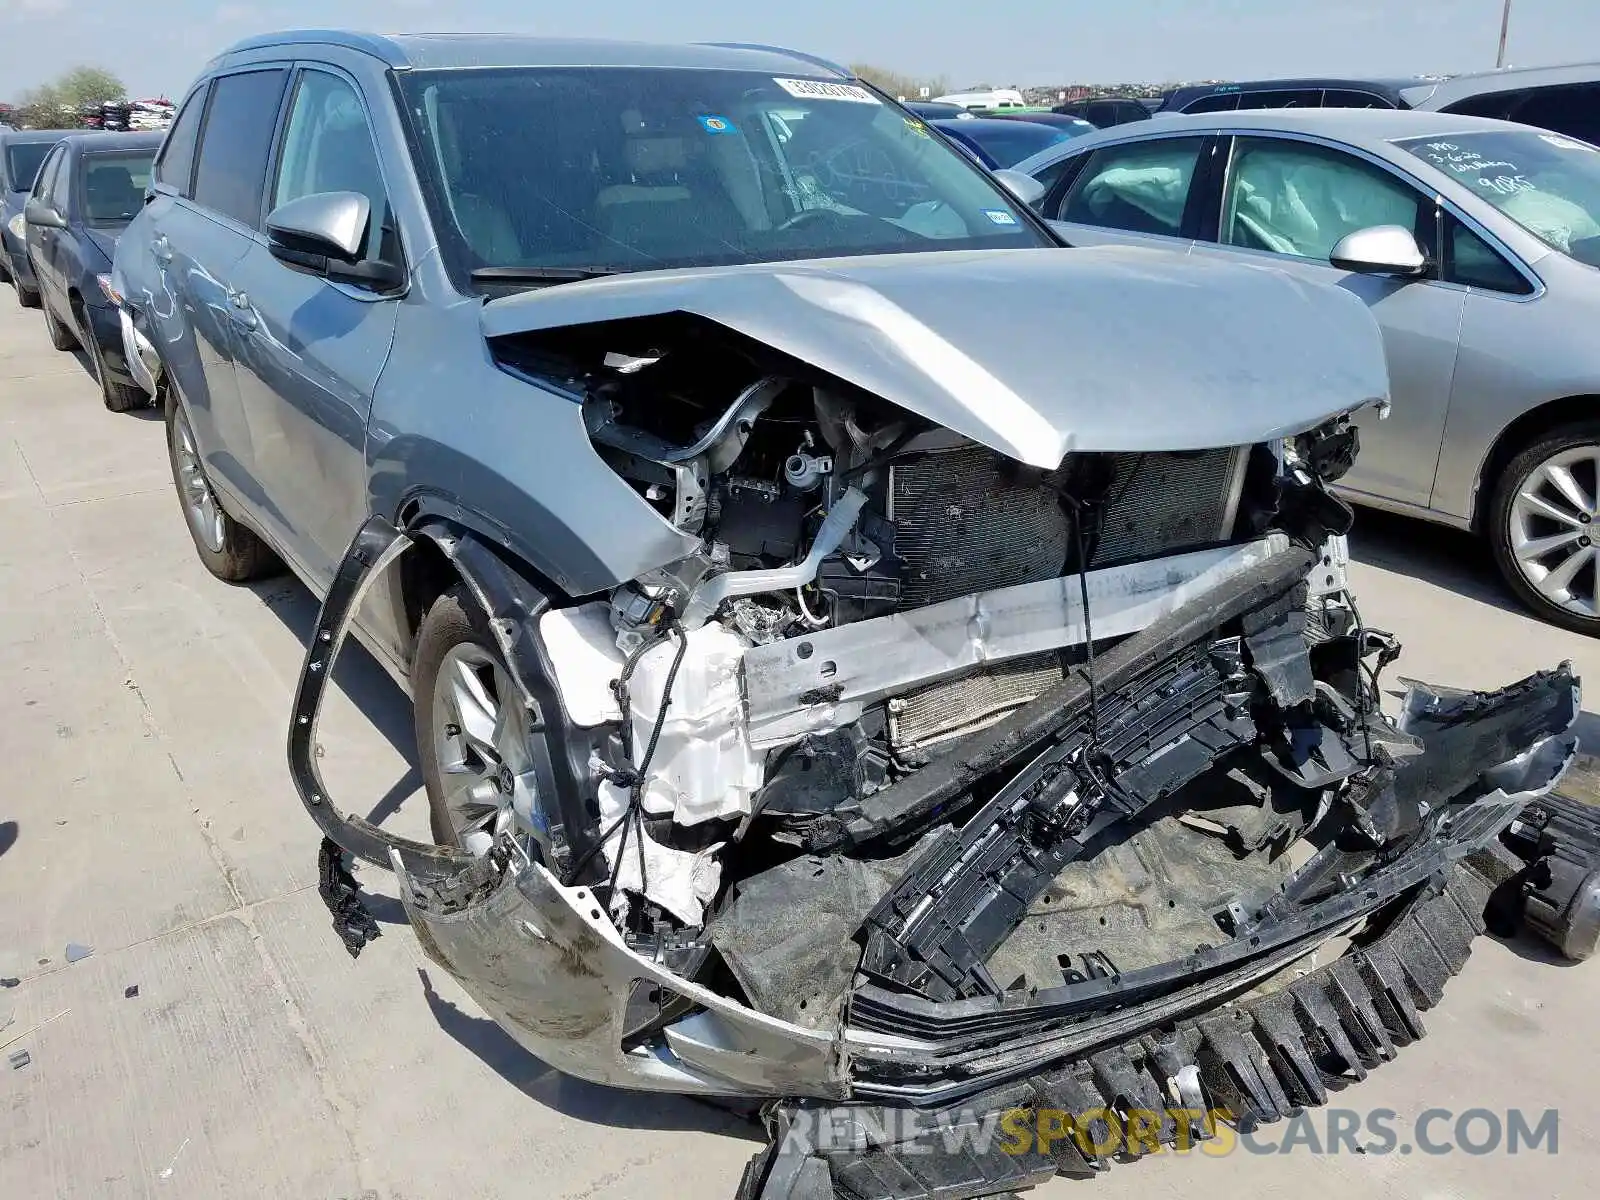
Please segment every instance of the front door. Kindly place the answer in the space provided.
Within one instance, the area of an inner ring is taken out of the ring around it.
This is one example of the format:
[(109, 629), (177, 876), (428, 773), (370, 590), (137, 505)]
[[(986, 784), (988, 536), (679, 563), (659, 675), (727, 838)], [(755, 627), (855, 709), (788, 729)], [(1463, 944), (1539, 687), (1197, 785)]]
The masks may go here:
[(1345, 234), (1376, 225), (1400, 225), (1415, 232), (1425, 249), (1435, 249), (1437, 217), (1434, 200), (1405, 178), (1369, 160), (1323, 144), (1287, 138), (1256, 136), (1237, 138), (1224, 182), (1216, 242), (1197, 242), (1194, 253), (1261, 259), (1307, 279), (1343, 287), (1367, 304), (1383, 332), (1393, 404), (1386, 420), (1372, 409), (1360, 414), (1361, 454), (1340, 486), (1358, 499), (1365, 495), (1409, 506), (1428, 507), (1448, 410), (1465, 300), (1464, 290), (1432, 279), (1408, 280), (1347, 272), (1331, 266), (1328, 255)]
[[(232, 320), (241, 401), (251, 425), (255, 472), (264, 491), (275, 499), (276, 537), (295, 554), (315, 585), (326, 587), (355, 529), (367, 516), (365, 437), (372, 394), (393, 342), (398, 302), (395, 298), (297, 270), (274, 257), (264, 236), (255, 240), (230, 276), (234, 290)], [(372, 214), (365, 249), (366, 258), (399, 258), (381, 170), (362, 97), (350, 79), (329, 70), (307, 68), (298, 73), (267, 195), (267, 211), (292, 200), (321, 192), (358, 192), (368, 197)]]

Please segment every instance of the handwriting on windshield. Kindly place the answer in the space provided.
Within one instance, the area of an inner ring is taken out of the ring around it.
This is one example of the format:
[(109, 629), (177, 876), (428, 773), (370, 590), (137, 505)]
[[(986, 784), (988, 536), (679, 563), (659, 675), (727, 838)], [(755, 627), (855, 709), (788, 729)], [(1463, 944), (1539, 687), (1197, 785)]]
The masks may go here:
[(1505, 196), (1535, 190), (1536, 185), (1526, 176), (1516, 162), (1504, 159), (1491, 159), (1476, 151), (1451, 142), (1428, 142), (1422, 149), (1421, 156), (1434, 165), (1455, 175), (1476, 177), (1470, 181), (1483, 191)]

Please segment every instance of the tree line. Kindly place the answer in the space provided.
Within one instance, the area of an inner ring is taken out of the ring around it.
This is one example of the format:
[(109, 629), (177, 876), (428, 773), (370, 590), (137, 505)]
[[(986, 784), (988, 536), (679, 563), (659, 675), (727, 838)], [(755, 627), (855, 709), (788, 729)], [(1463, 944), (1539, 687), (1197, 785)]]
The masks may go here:
[(73, 68), (56, 79), (29, 90), (20, 96), (11, 110), (10, 123), (22, 128), (56, 128), (76, 125), (81, 111), (86, 107), (95, 107), (108, 102), (120, 102), (127, 99), (126, 87), (114, 73), (102, 68), (86, 65)]
[(857, 76), (873, 84), (893, 97), (914, 100), (920, 99), (922, 87), (927, 87), (930, 98), (950, 93), (952, 89), (947, 78), (943, 76), (919, 76), (907, 74), (865, 63), (850, 64), (849, 69)]

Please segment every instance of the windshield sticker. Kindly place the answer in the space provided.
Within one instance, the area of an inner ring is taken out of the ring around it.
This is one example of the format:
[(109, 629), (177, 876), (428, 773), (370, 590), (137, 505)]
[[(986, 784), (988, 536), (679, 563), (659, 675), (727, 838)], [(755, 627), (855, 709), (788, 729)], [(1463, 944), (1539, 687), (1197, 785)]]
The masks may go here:
[(997, 209), (984, 209), (984, 214), (993, 224), (1001, 226), (1014, 226), (1018, 224), (1016, 216), (1007, 210)]
[(930, 131), (924, 123), (915, 117), (905, 117), (904, 124), (907, 129), (914, 134), (924, 137), (931, 136)]
[(1550, 145), (1560, 149), (1569, 150), (1580, 150), (1592, 152), (1596, 152), (1596, 148), (1584, 142), (1554, 134), (1540, 134), (1540, 139)]
[(702, 128), (709, 134), (726, 134), (738, 132), (732, 122), (726, 118), (714, 115), (699, 115), (697, 118)]
[(792, 96), (802, 99), (815, 99), (874, 104), (882, 103), (872, 92), (862, 86), (818, 80), (774, 77), (774, 82)]

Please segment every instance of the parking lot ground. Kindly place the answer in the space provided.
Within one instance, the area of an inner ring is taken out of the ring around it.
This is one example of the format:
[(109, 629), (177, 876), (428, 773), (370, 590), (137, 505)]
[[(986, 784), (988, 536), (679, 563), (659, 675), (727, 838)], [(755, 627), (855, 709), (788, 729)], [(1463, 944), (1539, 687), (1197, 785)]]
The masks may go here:
[[(562, 1077), (526, 1055), (420, 954), (383, 872), (363, 873), (386, 935), (353, 962), (336, 939), (315, 887), (316, 834), (295, 796), (282, 759), (287, 706), (317, 604), (292, 578), (236, 589), (211, 580), (194, 556), (170, 486), (161, 422), (151, 413), (106, 413), (79, 358), (50, 350), (40, 319), (0, 288), (0, 758), (10, 774), (0, 792), (0, 975), (21, 981), (0, 991), (0, 1040), (32, 1055), (20, 1069), (0, 1061), (0, 1197), (257, 1197), (428, 1200), (435, 1197), (726, 1197), (760, 1140), (747, 1124), (698, 1102), (610, 1091)], [(1424, 1109), (1560, 1111), (1557, 1152), (1316, 1154), (1304, 1141), (1289, 1153), (1163, 1154), (1083, 1185), (1056, 1180), (1038, 1196), (1204, 1197), (1319, 1193), (1353, 1197), (1589, 1196), (1600, 1160), (1589, 1095), (1600, 1061), (1600, 966), (1562, 966), (1533, 943), (1484, 940), (1427, 1021), (1431, 1034), (1333, 1102), (1350, 1110), (1393, 1109), (1401, 1143)], [(1412, 522), (1362, 514), (1354, 574), (1367, 621), (1397, 631), (1407, 648), (1395, 675), (1490, 687), (1569, 657), (1600, 687), (1600, 644), (1532, 622), (1506, 600), (1472, 541)], [(354, 645), (320, 732), (330, 787), (411, 833), (426, 829), (405, 697)], [(1584, 737), (1600, 751), (1600, 725), (1586, 712)], [(1281, 1125), (1261, 1132), (1262, 1147), (1281, 1141)], [(68, 942), (94, 950), (69, 964)]]

